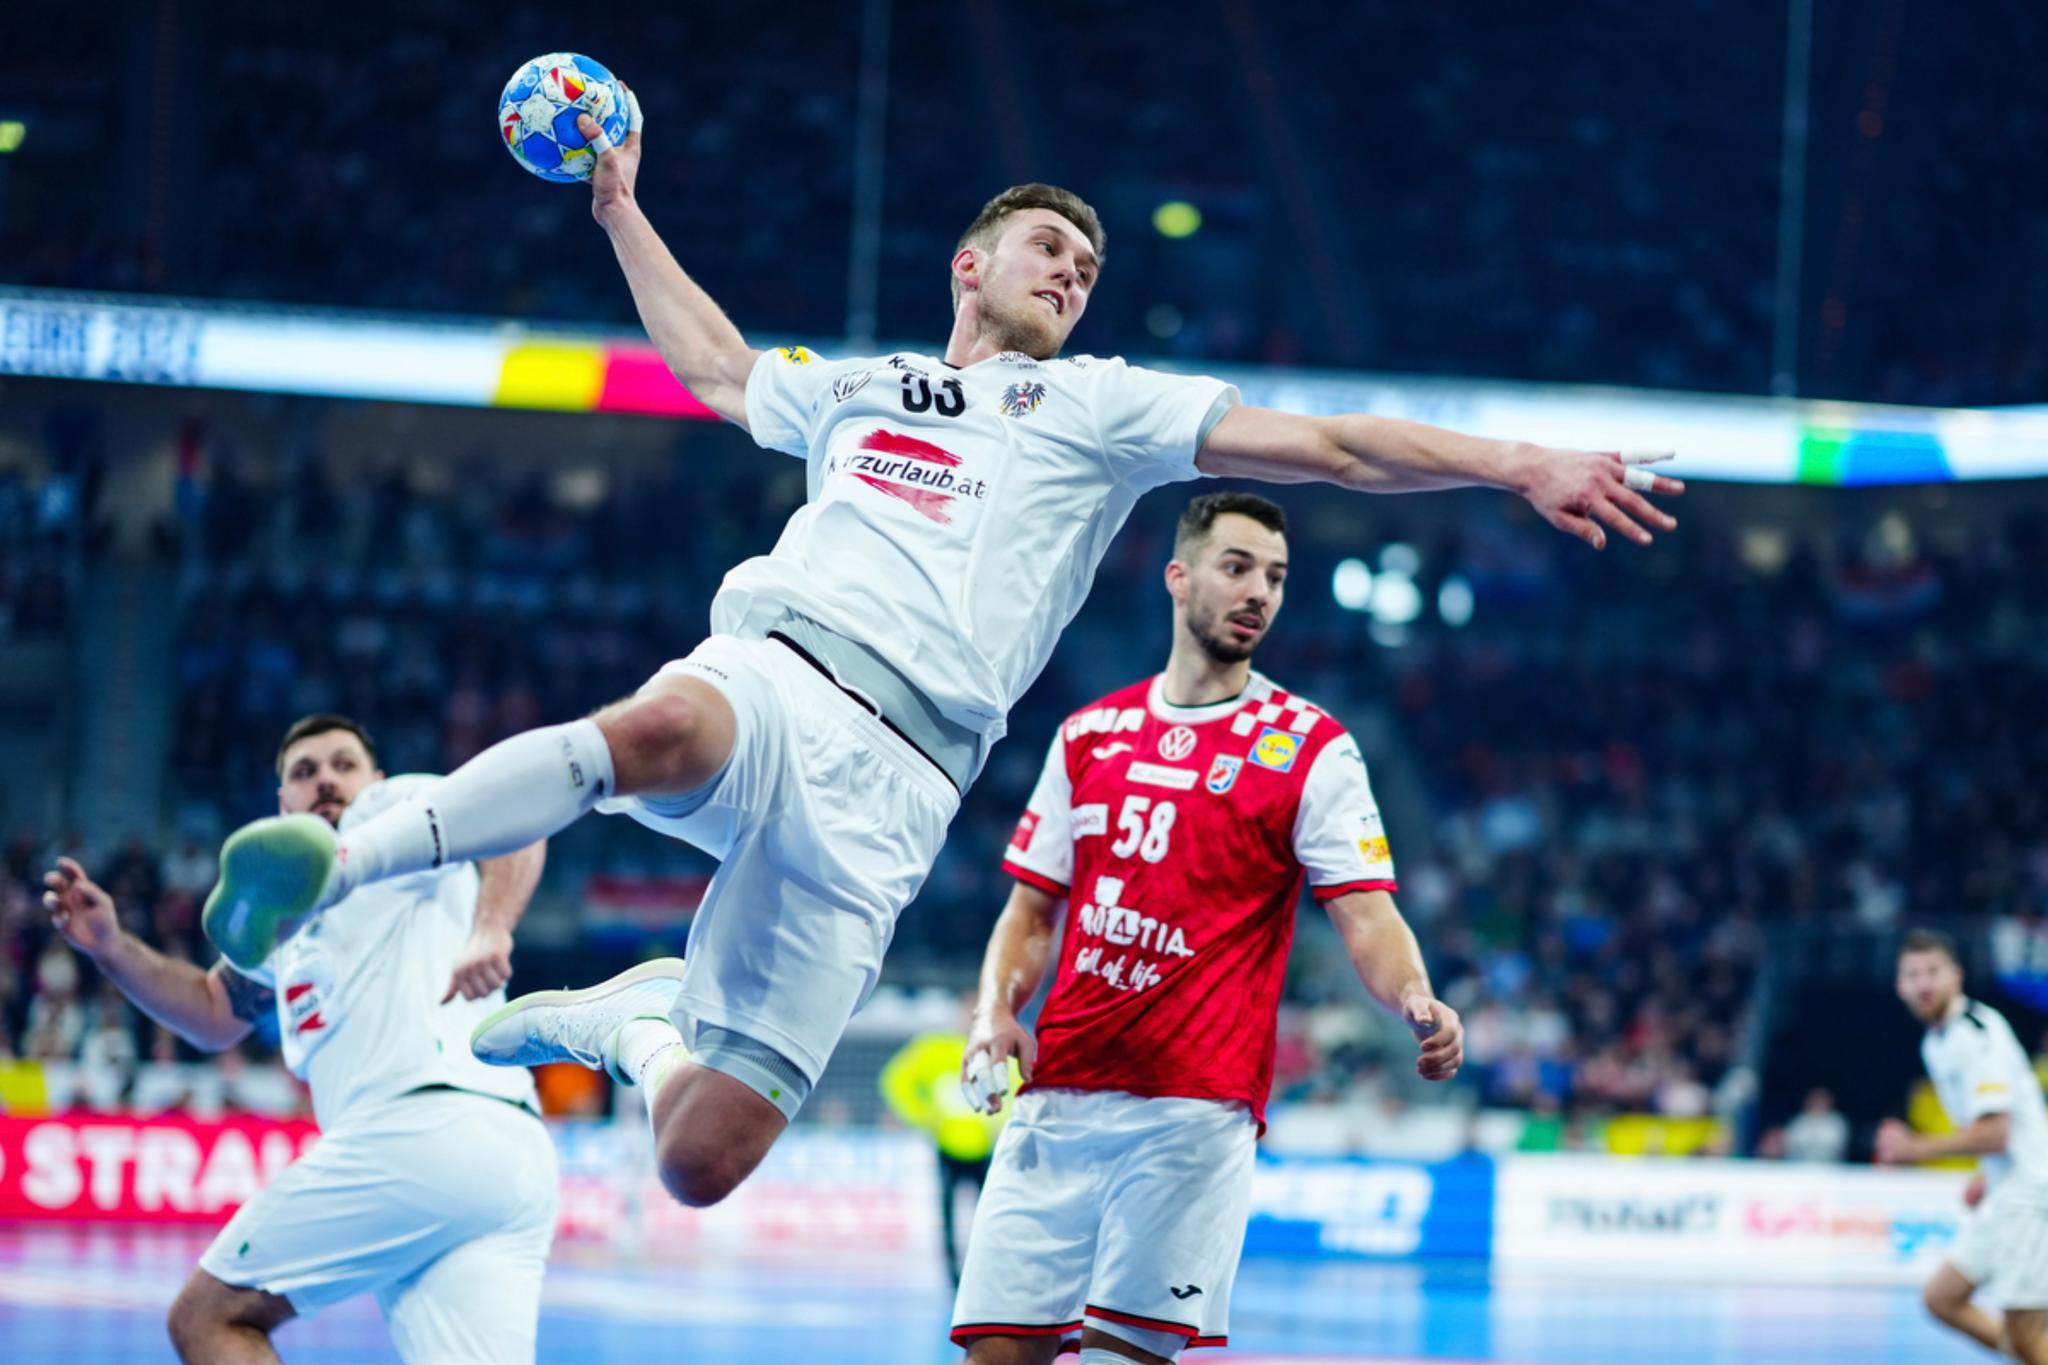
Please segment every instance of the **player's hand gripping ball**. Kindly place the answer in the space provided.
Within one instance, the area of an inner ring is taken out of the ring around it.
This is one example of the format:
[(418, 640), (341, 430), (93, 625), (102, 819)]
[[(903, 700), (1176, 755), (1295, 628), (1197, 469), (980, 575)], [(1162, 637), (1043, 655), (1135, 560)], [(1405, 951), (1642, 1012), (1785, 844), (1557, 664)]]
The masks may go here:
[(524, 63), (505, 86), (500, 102), (499, 123), (502, 140), (519, 164), (541, 178), (558, 182), (587, 182), (597, 166), (597, 153), (577, 128), (578, 115), (588, 113), (599, 125), (605, 138), (616, 144), (628, 132), (629, 104), (623, 86), (606, 67), (585, 55), (553, 52)]

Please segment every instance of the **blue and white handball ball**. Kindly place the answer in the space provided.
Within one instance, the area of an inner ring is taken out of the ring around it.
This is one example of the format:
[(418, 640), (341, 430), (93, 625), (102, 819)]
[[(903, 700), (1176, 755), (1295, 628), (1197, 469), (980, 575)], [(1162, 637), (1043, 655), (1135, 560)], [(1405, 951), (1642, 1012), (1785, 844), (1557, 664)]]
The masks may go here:
[(556, 182), (586, 181), (595, 171), (597, 157), (576, 126), (577, 115), (588, 113), (615, 144), (627, 133), (628, 107), (625, 92), (616, 77), (601, 63), (577, 53), (551, 53), (524, 63), (505, 86), (499, 105), (499, 126), (505, 145), (521, 166), (539, 177)]

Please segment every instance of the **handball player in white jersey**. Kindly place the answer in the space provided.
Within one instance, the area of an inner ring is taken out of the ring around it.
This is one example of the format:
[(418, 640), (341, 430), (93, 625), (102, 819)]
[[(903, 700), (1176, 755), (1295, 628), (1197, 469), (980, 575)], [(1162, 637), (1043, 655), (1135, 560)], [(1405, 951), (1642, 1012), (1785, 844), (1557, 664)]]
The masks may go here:
[[(1084, 1365), (1170, 1362), (1187, 1346), (1222, 1346), (1248, 1209), (1255, 1142), (1272, 1082), (1278, 1003), (1303, 883), (1334, 920), (1364, 987), (1420, 1038), (1419, 1073), (1448, 1080), (1462, 1063), (1462, 1022), (1433, 993), (1416, 940), (1395, 905), (1392, 857), (1358, 746), (1334, 717), (1252, 670), (1251, 659), (1283, 603), (1287, 565), (1284, 512), (1266, 499), (1235, 492), (1198, 496), (1182, 515), (1165, 581), (1173, 604), (1173, 642), (1165, 670), (1079, 709), (1053, 737), (1041, 777), (1004, 859), (1015, 884), (990, 939), (962, 1078), (972, 1102), (993, 1112), (1008, 1091), (1009, 1059), (1018, 1059), (1026, 1083), (994, 1155), (957, 1293), (952, 1334), (972, 1365), (1047, 1365), (1064, 1346), (1078, 1346)], [(1032, 1033), (1017, 1018), (1055, 964), (1057, 976)]]
[[(808, 498), (770, 553), (733, 569), (712, 604), (712, 636), (629, 698), (588, 718), (520, 735), (485, 752), (437, 786), (341, 837), (313, 821), (266, 821), (229, 839), (208, 932), (262, 948), (358, 885), (528, 844), (604, 805), (709, 851), (722, 862), (691, 925), (687, 963), (642, 966), (630, 981), (521, 999), (477, 1035), (478, 1055), (513, 1064), (573, 1056), (645, 1089), (664, 1184), (687, 1205), (718, 1202), (755, 1168), (807, 1094), (878, 973), (899, 913), (918, 891), (1011, 706), (1041, 671), (1115, 533), (1146, 490), (1209, 474), (1395, 492), (1484, 484), (1516, 491), (1553, 524), (1600, 546), (1610, 530), (1642, 542), (1676, 524), (1642, 495), (1683, 489), (1620, 456), (1479, 439), (1411, 422), (1360, 415), (1313, 418), (1242, 405), (1229, 384), (1062, 353), (1104, 266), (1104, 235), (1094, 210), (1067, 191), (1031, 184), (999, 194), (970, 224), (949, 261), (953, 330), (939, 350), (832, 360), (799, 347), (756, 349), (675, 261), (634, 199), (642, 136), (635, 106), (629, 136), (615, 148), (599, 135), (593, 201), (653, 343), (692, 394), (768, 449), (806, 462)], [(634, 991), (664, 970), (683, 981), (672, 1017), (650, 1017)]]
[[(1953, 943), (1943, 935), (1919, 929), (1907, 936), (1898, 959), (1897, 991), (1927, 1030), (1922, 1040), (1922, 1061), (1956, 1133), (1921, 1136), (1897, 1119), (1886, 1119), (1877, 1133), (1876, 1158), (1882, 1164), (1906, 1164), (1957, 1156), (1976, 1156), (1979, 1166), (1963, 1197), (1971, 1210), (1947, 1259), (1924, 1289), (1926, 1307), (1938, 1320), (1987, 1347), (2033, 1365), (2048, 1365), (2048, 1108), (2030, 1059), (2003, 1015), (1963, 993), (1963, 975)], [(2003, 1310), (2002, 1319), (1971, 1301), (1986, 1286)]]
[[(556, 1160), (529, 1074), (486, 1066), (472, 1057), (467, 1040), (476, 1023), (502, 1004), (513, 932), (538, 881), (545, 851), (535, 843), (474, 866), (456, 861), (355, 890), (306, 931), (258, 959), (201, 968), (162, 956), (122, 928), (113, 901), (69, 858), (48, 875), (45, 901), (60, 932), (148, 1015), (208, 1051), (234, 1047), (264, 1016), (275, 1016), (286, 1065), (308, 1084), (321, 1135), (312, 1149), (239, 1210), (208, 1249), (170, 1311), (169, 1331), (182, 1360), (216, 1365), (277, 1360), (269, 1334), (283, 1323), (360, 1293), (374, 1294), (403, 1361), (492, 1365), (533, 1360), (541, 1281), (553, 1236), (558, 1183)], [(384, 777), (365, 731), (346, 717), (316, 714), (293, 725), (278, 752), (279, 807), (344, 829), (435, 781), (423, 776)]]

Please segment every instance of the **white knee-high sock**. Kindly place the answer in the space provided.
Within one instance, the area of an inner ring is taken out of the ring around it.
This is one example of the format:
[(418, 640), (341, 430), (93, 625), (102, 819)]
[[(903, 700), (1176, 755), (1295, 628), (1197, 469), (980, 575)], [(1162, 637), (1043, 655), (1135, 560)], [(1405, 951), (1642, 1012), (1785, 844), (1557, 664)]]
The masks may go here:
[(587, 719), (519, 734), (488, 749), (421, 794), (374, 816), (339, 838), (335, 891), (342, 892), (367, 883), (463, 861), (501, 856), (550, 836), (574, 822), (614, 789), (613, 764), (606, 739), (595, 720)]

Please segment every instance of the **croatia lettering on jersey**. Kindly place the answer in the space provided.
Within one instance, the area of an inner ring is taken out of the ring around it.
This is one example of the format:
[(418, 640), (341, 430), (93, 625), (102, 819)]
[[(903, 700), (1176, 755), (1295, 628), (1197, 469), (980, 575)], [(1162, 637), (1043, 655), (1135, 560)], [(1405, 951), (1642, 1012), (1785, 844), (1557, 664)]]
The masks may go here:
[(1167, 705), (1157, 678), (1128, 687), (1072, 714), (1054, 738), (1043, 772), (1003, 862), (1010, 875), (1068, 901), (1061, 959), (1039, 1023), (1034, 1086), (1243, 1101), (1261, 1118), (1272, 1080), (1277, 1008), (1302, 885), (1323, 901), (1354, 891), (1395, 890), (1394, 867), (1362, 757), (1353, 738), (1327, 713), (1254, 674), (1242, 697), (1203, 708)]

